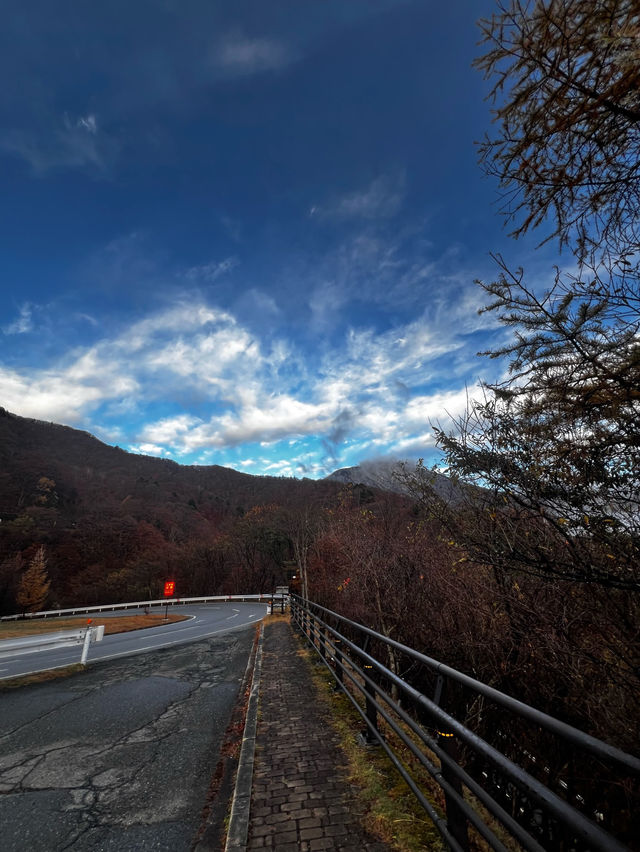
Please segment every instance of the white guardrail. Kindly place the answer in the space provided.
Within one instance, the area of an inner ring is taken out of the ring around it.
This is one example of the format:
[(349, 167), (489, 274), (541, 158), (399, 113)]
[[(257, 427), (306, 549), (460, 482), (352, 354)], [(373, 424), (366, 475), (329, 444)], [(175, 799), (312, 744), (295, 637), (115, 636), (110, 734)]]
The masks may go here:
[(274, 601), (288, 600), (288, 595), (282, 594), (252, 594), (250, 595), (227, 595), (161, 599), (92, 606), (85, 606), (21, 614), (14, 614), (0, 617), (0, 621), (13, 621), (25, 618), (29, 619), (36, 618), (56, 618), (64, 615), (85, 614), (92, 612), (107, 612), (139, 608), (161, 606), (170, 606), (201, 603), (242, 601), (255, 601), (267, 603)]
[[(0, 617), (0, 621), (15, 621), (19, 619), (48, 618), (52, 619), (66, 615), (82, 614), (157, 607), (202, 603), (239, 601), (243, 602), (254, 601), (266, 603), (270, 614), (274, 601), (284, 602), (289, 596), (282, 594), (258, 594), (248, 595), (203, 596), (198, 597), (162, 599), (83, 607), (79, 607), (5, 616)], [(102, 641), (104, 634), (104, 625), (94, 627), (90, 627), (69, 631), (61, 631), (16, 639), (0, 640), (0, 660), (23, 654), (66, 647), (76, 644), (83, 644), (81, 663), (86, 663), (90, 643)]]
[(81, 665), (86, 663), (90, 643), (102, 641), (104, 634), (104, 624), (93, 628), (89, 627), (73, 631), (62, 631), (15, 639), (0, 640), (0, 660), (20, 655), (61, 648), (68, 648), (69, 646), (82, 644)]

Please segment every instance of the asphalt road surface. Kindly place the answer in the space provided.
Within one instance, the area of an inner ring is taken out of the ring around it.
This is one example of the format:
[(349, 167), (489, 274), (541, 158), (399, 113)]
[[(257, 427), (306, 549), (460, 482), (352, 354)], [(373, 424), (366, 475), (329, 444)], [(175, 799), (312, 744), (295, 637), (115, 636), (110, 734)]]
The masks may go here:
[[(152, 628), (107, 636), (99, 643), (92, 643), (89, 650), (88, 663), (130, 655), (219, 635), (231, 628), (237, 628), (259, 621), (266, 613), (266, 604), (233, 602), (195, 606), (171, 607), (172, 613), (189, 616), (189, 620)], [(26, 674), (80, 662), (82, 645), (74, 645), (67, 648), (26, 653), (0, 660), (0, 680)], [(94, 616), (100, 617), (142, 613), (140, 609), (103, 613)], [(51, 619), (51, 633), (56, 630), (55, 620)]]
[[(182, 635), (179, 645), (141, 654), (115, 643), (110, 648), (111, 655), (126, 654), (104, 662), (96, 662), (80, 673), (45, 684), (36, 684), (0, 693), (0, 842), (1, 852), (124, 851), (188, 852), (202, 825), (204, 808), (256, 631), (249, 626), (234, 630), (239, 615), (225, 628), (208, 623), (213, 637), (196, 641)], [(253, 607), (257, 622), (265, 611)], [(234, 610), (223, 609), (229, 619)]]

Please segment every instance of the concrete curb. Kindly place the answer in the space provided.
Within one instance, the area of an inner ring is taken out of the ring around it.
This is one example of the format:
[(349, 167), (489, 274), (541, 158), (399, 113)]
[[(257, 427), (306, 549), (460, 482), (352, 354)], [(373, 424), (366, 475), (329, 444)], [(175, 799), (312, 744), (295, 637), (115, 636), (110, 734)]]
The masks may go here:
[(259, 691), (264, 637), (264, 624), (262, 624), (257, 648), (251, 688), (247, 711), (243, 738), (237, 771), (235, 791), (233, 799), (229, 826), (225, 848), (225, 852), (242, 852), (246, 849), (249, 826), (254, 760), (257, 724)]

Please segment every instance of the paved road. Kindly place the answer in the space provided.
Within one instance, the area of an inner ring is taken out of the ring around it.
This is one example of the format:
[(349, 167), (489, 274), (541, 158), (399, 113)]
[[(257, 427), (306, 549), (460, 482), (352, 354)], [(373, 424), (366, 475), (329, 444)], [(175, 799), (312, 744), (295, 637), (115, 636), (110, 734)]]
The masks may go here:
[[(23, 687), (0, 694), (0, 846), (4, 852), (97, 852), (147, 852), (188, 852), (202, 824), (202, 815), (252, 644), (254, 629), (230, 630), (210, 638), (169, 648), (95, 663), (84, 671), (59, 681)], [(216, 809), (224, 814), (224, 803), (216, 802)]]
[[(88, 662), (126, 656), (218, 635), (231, 629), (240, 628), (264, 618), (267, 608), (265, 604), (232, 602), (226, 603), (171, 608), (173, 613), (190, 616), (189, 620), (157, 627), (104, 637), (102, 643), (95, 643), (90, 646)], [(6, 659), (0, 658), (0, 680), (47, 669), (79, 662), (82, 648), (79, 644), (68, 648), (24, 654)], [(131, 614), (140, 614), (140, 609), (101, 614), (97, 617)], [(55, 631), (55, 621), (51, 621), (51, 630)]]

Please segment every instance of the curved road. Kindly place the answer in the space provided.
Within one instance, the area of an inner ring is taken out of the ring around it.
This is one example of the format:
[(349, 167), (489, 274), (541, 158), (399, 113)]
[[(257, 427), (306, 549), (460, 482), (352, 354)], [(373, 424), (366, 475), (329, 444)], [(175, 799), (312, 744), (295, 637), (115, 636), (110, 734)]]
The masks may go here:
[[(227, 602), (223, 603), (177, 607), (172, 607), (172, 613), (189, 616), (188, 620), (156, 627), (107, 636), (99, 643), (92, 643), (89, 650), (88, 662), (132, 655), (217, 636), (236, 629), (245, 627), (260, 620), (266, 615), (267, 607), (264, 603)], [(74, 645), (68, 648), (20, 654), (4, 660), (0, 658), (0, 680), (10, 678), (80, 662), (82, 645)], [(101, 613), (95, 617), (140, 614), (140, 609), (119, 611), (115, 613)], [(51, 632), (55, 632), (55, 622), (52, 621)]]
[(30, 685), (0, 693), (0, 847), (3, 852), (191, 852), (220, 850), (229, 797), (233, 790), (234, 752), (239, 742), (244, 684), (257, 629), (250, 626), (264, 615), (265, 605), (230, 604), (185, 608), (194, 618), (174, 625), (111, 637), (101, 645), (92, 646), (94, 663), (71, 677)]

